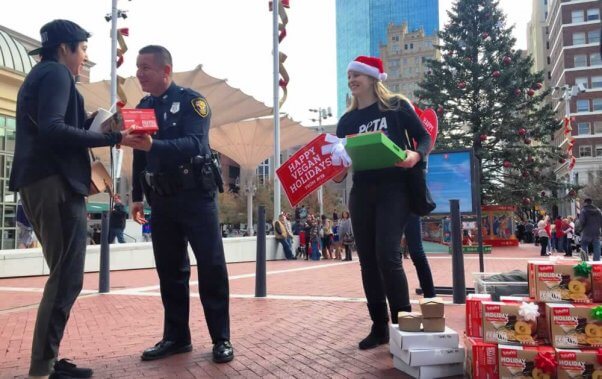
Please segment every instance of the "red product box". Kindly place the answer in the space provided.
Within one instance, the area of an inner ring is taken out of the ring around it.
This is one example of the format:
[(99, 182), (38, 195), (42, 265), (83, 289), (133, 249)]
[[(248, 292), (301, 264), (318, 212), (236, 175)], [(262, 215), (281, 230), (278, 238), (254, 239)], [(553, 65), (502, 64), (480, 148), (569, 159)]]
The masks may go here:
[(556, 349), (558, 365), (557, 369), (558, 379), (589, 378), (598, 378), (602, 377), (602, 365), (598, 359), (598, 350), (572, 349)]
[(141, 134), (153, 134), (159, 130), (154, 111), (153, 109), (124, 109), (120, 109), (123, 120), (123, 127), (126, 129), (133, 127), (132, 133)]
[(591, 275), (592, 285), (592, 298), (594, 302), (602, 302), (602, 262), (588, 262), (592, 267)]
[[(549, 341), (548, 330), (548, 325), (546, 315), (546, 310), (545, 303), (541, 302), (535, 302), (538, 305), (539, 315), (537, 323), (537, 337), (546, 341)], [(523, 302), (534, 302), (534, 300), (534, 299), (527, 297), (505, 296), (500, 296), (500, 301), (507, 303), (516, 303), (520, 304)]]
[(545, 373), (540, 369), (535, 366), (535, 359), (539, 353), (549, 353), (555, 357), (556, 355), (555, 349), (550, 346), (540, 346), (536, 347), (524, 346), (513, 346), (499, 344), (498, 349), (499, 375), (500, 379), (535, 378), (555, 378), (557, 372)]
[(483, 338), (482, 329), (482, 301), (491, 301), (491, 295), (487, 294), (468, 294), (466, 301), (466, 325), (465, 329), (467, 337), (476, 337)]
[(497, 344), (483, 342), (482, 338), (470, 337), (465, 337), (464, 343), (466, 352), (466, 373), (469, 378), (476, 379), (499, 379), (498, 354), (498, 348)]

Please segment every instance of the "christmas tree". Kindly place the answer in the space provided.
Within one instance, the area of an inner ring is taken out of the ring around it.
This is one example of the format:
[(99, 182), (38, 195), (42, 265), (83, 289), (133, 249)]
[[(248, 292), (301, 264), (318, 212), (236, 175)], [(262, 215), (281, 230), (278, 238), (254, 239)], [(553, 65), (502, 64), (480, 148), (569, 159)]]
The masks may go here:
[(438, 112), (440, 133), (437, 142), (437, 149), (473, 148), (478, 162), (482, 188), (482, 203), (488, 203), (529, 207), (537, 203), (541, 204), (556, 200), (545, 194), (555, 193), (566, 186), (555, 179), (553, 167), (558, 160), (566, 159), (558, 148), (550, 144), (554, 131), (560, 127), (559, 121), (555, 119), (551, 105), (545, 102), (551, 91), (543, 89), (543, 73), (531, 73), (532, 59), (521, 51), (514, 48), (516, 40), (512, 37), (512, 27), (506, 27), (505, 17), (495, 0), (458, 0), (448, 12), (451, 22), (439, 33), (442, 61), (433, 60), (427, 61), (427, 73), (415, 94), (421, 107), (431, 107)]

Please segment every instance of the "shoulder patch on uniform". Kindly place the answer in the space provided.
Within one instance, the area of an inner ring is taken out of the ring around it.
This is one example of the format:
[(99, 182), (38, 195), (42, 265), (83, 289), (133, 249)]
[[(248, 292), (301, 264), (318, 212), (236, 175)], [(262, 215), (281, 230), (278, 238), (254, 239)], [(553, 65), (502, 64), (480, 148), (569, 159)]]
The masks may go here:
[(208, 115), (209, 111), (209, 107), (207, 102), (206, 99), (205, 99), (201, 97), (197, 97), (191, 101), (192, 105), (194, 109), (201, 117), (205, 117)]

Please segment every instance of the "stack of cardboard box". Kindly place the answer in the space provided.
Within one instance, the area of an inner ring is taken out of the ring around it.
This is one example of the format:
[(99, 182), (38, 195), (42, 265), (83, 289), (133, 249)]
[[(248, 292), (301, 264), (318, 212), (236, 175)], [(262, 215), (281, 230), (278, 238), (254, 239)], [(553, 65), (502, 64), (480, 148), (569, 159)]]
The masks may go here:
[(437, 298), (424, 299), (420, 302), (421, 312), (399, 312), (399, 324), (390, 325), (390, 351), (394, 358), (394, 367), (415, 378), (440, 378), (462, 374), (464, 370), (464, 349), (459, 347), (459, 337), (457, 332), (445, 326), (443, 299)]

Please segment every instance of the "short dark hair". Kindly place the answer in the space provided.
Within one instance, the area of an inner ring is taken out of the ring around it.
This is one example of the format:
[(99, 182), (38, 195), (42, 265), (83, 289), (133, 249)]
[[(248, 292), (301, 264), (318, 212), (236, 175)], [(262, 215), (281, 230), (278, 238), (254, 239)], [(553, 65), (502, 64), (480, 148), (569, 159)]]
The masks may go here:
[(155, 58), (156, 62), (164, 66), (168, 65), (173, 67), (172, 57), (169, 51), (165, 47), (158, 45), (147, 45), (139, 50), (139, 54), (153, 54)]
[[(41, 61), (58, 61), (58, 52), (60, 45), (57, 45), (52, 47), (45, 47), (41, 48), (39, 54), (41, 58)], [(76, 42), (65, 42), (65, 43), (71, 52), (74, 53), (77, 51), (80, 41)]]
[(594, 203), (593, 202), (591, 198), (588, 198), (584, 200), (584, 203), (589, 205), (590, 204)]

